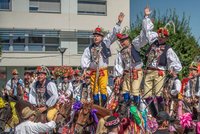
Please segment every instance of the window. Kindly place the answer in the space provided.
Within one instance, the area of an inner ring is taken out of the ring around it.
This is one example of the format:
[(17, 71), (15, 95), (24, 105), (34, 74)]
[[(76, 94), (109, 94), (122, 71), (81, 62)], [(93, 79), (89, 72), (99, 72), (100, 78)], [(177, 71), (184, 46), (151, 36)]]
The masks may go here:
[(24, 36), (20, 37), (22, 36), (14, 36), (13, 39), (13, 43), (25, 43), (25, 37)]
[(78, 50), (78, 54), (82, 54), (83, 53), (85, 48), (89, 46), (91, 43), (91, 37), (89, 37), (93, 34), (89, 31), (87, 31), (81, 30), (83, 31), (78, 31), (77, 34)]
[(59, 44), (59, 38), (55, 37), (45, 37), (45, 44)]
[(78, 38), (78, 54), (82, 54), (84, 52), (85, 48), (89, 46), (90, 44), (90, 38)]
[(2, 51), (9, 51), (9, 49), (10, 45), (8, 44), (3, 44), (2, 47)]
[(84, 14), (99, 15), (106, 15), (107, 13), (107, 5), (106, 0), (78, 0), (78, 14)]
[(9, 43), (10, 37), (8, 36), (0, 36), (0, 42), (3, 43)]
[(42, 43), (42, 37), (29, 37), (29, 43)]
[(25, 45), (23, 44), (13, 44), (13, 51), (25, 51)]
[(29, 44), (28, 47), (28, 51), (43, 51), (43, 45), (35, 45)]
[(29, 3), (29, 11), (34, 13), (39, 12), (59, 13), (61, 12), (61, 4), (60, 0), (30, 0)]
[(47, 45), (45, 47), (45, 51), (58, 51), (58, 49), (59, 45), (55, 45), (51, 46)]
[(0, 10), (11, 10), (11, 0), (0, 0)]

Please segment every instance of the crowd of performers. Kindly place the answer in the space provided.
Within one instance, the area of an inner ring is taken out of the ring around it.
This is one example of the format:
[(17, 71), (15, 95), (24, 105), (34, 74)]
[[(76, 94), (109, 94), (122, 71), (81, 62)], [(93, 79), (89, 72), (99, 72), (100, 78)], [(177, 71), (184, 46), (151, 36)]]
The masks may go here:
[[(20, 119), (17, 114), (14, 100), (9, 102), (12, 109), (12, 119), (6, 122), (5, 126), (1, 126), (0, 129), (7, 132), (9, 128), (14, 128), (15, 134), (42, 133), (46, 132), (53, 133), (81, 133), (86, 132), (79, 129), (86, 129), (91, 133), (101, 134), (106, 133), (113, 134), (117, 133), (121, 134), (125, 133), (129, 134), (164, 133), (186, 133), (190, 131), (200, 134), (200, 99), (200, 61), (197, 60), (192, 63), (189, 68), (190, 75), (181, 81), (178, 77), (178, 73), (182, 70), (182, 66), (178, 57), (172, 48), (166, 43), (170, 33), (166, 27), (161, 28), (156, 32), (153, 31), (154, 25), (149, 17), (150, 13), (149, 7), (144, 9), (145, 16), (142, 22), (142, 28), (140, 33), (135, 39), (131, 40), (128, 34), (120, 33), (121, 29), (121, 24), (124, 18), (124, 14), (120, 13), (118, 17), (118, 21), (111, 32), (106, 35), (100, 27), (96, 28), (93, 33), (93, 44), (86, 48), (81, 59), (81, 66), (82, 70), (74, 69), (68, 67), (66, 73), (61, 75), (62, 80), (59, 84), (54, 78), (47, 80), (48, 70), (45, 66), (39, 66), (35, 72), (31, 72), (25, 71), (23, 80), (18, 77), (18, 72), (15, 68), (12, 72), (13, 77), (7, 82), (0, 99), (0, 110), (4, 109), (8, 102), (5, 101), (5, 96), (15, 99), (19, 99), (30, 103), (34, 109), (30, 107), (26, 107), (22, 109)], [(110, 47), (117, 39), (120, 44), (121, 50), (118, 52), (113, 71), (113, 77), (114, 85), (108, 91), (108, 65), (111, 54)], [(81, 109), (85, 109), (86, 106), (89, 107), (89, 112), (94, 121), (92, 122), (95, 127), (89, 128), (80, 122), (75, 123), (80, 126), (71, 130), (73, 123), (75, 112), (80, 112)], [(69, 112), (69, 116), (61, 131), (55, 131), (57, 116), (63, 103), (70, 103), (67, 107), (73, 109)], [(110, 114), (101, 118), (97, 118), (98, 109), (93, 109), (91, 105), (97, 105), (110, 111)], [(140, 54), (140, 49), (149, 44), (146, 54), (146, 61), (142, 61)], [(35, 123), (35, 116), (39, 113), (46, 113), (44, 118), (41, 116), (40, 121), (45, 123)]]

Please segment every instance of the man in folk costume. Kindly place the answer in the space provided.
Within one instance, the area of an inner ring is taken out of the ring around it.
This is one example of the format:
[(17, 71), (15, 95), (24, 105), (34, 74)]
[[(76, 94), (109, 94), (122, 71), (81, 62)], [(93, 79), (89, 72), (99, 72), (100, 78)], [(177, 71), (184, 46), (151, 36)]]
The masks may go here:
[(131, 44), (131, 42), (130, 37), (126, 34), (122, 34), (118, 33), (117, 36), (122, 47), (122, 48), (117, 56), (117, 58), (115, 62), (114, 70), (114, 74), (116, 78), (116, 84), (119, 85), (122, 78), (123, 77), (122, 89), (122, 93), (124, 97), (124, 101), (128, 101), (130, 97), (134, 103), (138, 104), (140, 100), (140, 86), (142, 79), (143, 74), (142, 72), (142, 68), (143, 64), (141, 60), (140, 53), (135, 49), (134, 44), (134, 39)]
[(166, 90), (164, 97), (167, 102), (166, 108), (168, 113), (169, 113), (170, 116), (174, 115), (175, 117), (175, 114), (179, 114), (177, 112), (178, 108), (179, 98), (178, 96), (181, 90), (181, 82), (178, 77), (178, 75), (174, 73), (171, 79), (170, 78), (167, 85), (164, 89), (165, 92)]
[(73, 90), (72, 81), (71, 83), (70, 78), (74, 75), (72, 74), (65, 73), (62, 77), (63, 81), (58, 85), (58, 88), (59, 94), (63, 94), (67, 96), (67, 97), (71, 97), (73, 94)]
[[(144, 96), (148, 105), (151, 110), (151, 113), (155, 116), (157, 115), (156, 111), (153, 112), (153, 109), (157, 108), (157, 112), (163, 110), (164, 108), (163, 99), (161, 95), (162, 91), (162, 89), (167, 71), (171, 74), (176, 74), (181, 71), (182, 67), (182, 66), (179, 59), (174, 51), (170, 46), (166, 44), (167, 39), (169, 38), (169, 34), (168, 29), (164, 28), (160, 28), (157, 32), (152, 31), (154, 27), (153, 23), (151, 21), (148, 16), (148, 14), (150, 14), (150, 10), (149, 8), (146, 8), (144, 12), (149, 12), (149, 13), (146, 13), (145, 19), (143, 21), (144, 28), (145, 34), (150, 45), (149, 50), (148, 48), (146, 56), (147, 60), (147, 64), (146, 67), (147, 67), (146, 71), (146, 75), (144, 81), (144, 88), (145, 96)], [(158, 106), (156, 108), (152, 100), (152, 95), (156, 96), (156, 100), (154, 101), (155, 103), (157, 99)]]
[[(121, 28), (120, 27), (122, 20), (123, 22), (124, 15), (125, 14), (121, 13), (120, 14), (118, 17), (118, 23), (116, 23), (116, 25), (113, 29), (113, 31), (109, 33), (104, 37), (104, 34), (101, 28), (97, 27), (93, 33), (93, 44), (88, 47), (85, 49), (81, 59), (81, 63), (82, 69), (86, 71), (87, 69), (91, 71), (91, 85), (93, 92), (94, 103), (97, 104), (101, 103), (99, 99), (99, 97), (101, 97), (102, 103), (102, 105), (105, 105), (107, 98), (107, 89), (106, 89), (108, 81), (108, 62), (109, 58), (111, 55), (110, 46), (117, 38), (116, 39), (116, 34), (119, 33)], [(99, 89), (100, 91), (101, 96), (99, 96)]]
[[(48, 80), (46, 74), (47, 76), (47, 68), (43, 66), (39, 66), (36, 71), (37, 75), (37, 81), (34, 82), (29, 94), (29, 102), (35, 106), (40, 113), (46, 113), (47, 110), (47, 118), (48, 120), (52, 120), (55, 115), (57, 111), (56, 106), (55, 108), (58, 98), (58, 93), (56, 85), (54, 82)], [(45, 121), (45, 119), (42, 120)]]
[(33, 73), (29, 71), (25, 71), (24, 74), (24, 83), (25, 87), (24, 91), (24, 95), (23, 99), (26, 101), (28, 101), (28, 98), (30, 90), (34, 81), (33, 81), (32, 77)]
[(81, 90), (82, 84), (83, 83), (81, 79), (81, 75), (82, 75), (80, 70), (76, 69), (74, 72), (74, 76), (75, 80), (72, 82), (73, 90), (73, 99), (77, 101), (80, 101), (81, 94)]
[(13, 69), (12, 72), (13, 77), (6, 83), (6, 88), (9, 94), (9, 95), (17, 97), (18, 95), (18, 89), (20, 88), (24, 88), (24, 84), (23, 80), (19, 78), (17, 69)]

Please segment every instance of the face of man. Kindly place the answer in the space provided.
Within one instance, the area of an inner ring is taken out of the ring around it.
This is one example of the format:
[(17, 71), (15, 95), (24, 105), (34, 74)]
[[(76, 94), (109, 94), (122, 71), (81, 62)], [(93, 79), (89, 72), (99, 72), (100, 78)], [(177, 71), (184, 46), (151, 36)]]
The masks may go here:
[(190, 74), (192, 74), (192, 76), (196, 76), (198, 73), (198, 71), (194, 69), (190, 69)]
[(78, 75), (76, 75), (74, 76), (76, 81), (80, 81), (81, 79), (82, 78)]
[(103, 37), (101, 35), (95, 34), (94, 33), (93, 40), (96, 45), (100, 44), (100, 43), (103, 39)]
[(67, 83), (69, 81), (67, 77), (66, 76), (63, 80), (64, 83)]
[(18, 74), (13, 74), (13, 78), (16, 79), (18, 79)]
[(159, 37), (158, 40), (159, 44), (164, 44), (167, 40), (167, 38), (163, 38)]
[(24, 77), (25, 80), (29, 81), (31, 78), (30, 74), (25, 74)]
[(37, 77), (37, 79), (39, 82), (43, 82), (46, 78), (46, 74), (42, 73), (39, 73)]
[(130, 44), (130, 43), (129, 39), (124, 40), (120, 41), (120, 45), (124, 48), (124, 47), (128, 47)]

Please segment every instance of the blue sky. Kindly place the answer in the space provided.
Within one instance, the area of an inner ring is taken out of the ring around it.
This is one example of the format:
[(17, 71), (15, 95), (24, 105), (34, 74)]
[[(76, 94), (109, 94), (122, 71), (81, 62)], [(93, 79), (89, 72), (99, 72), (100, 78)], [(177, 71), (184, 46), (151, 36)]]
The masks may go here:
[[(161, 15), (165, 13), (167, 9), (175, 9), (177, 14), (181, 16), (185, 13), (187, 17), (190, 17), (190, 24), (191, 32), (196, 38), (197, 40), (200, 36), (200, 0), (130, 0), (131, 2), (131, 23), (135, 23), (134, 22), (136, 19), (137, 14), (139, 14), (144, 11), (144, 7), (146, 7), (148, 1), (148, 5), (150, 6), (151, 10), (155, 10), (153, 9), (159, 10)], [(200, 45), (200, 41), (199, 39), (199, 43)]]

